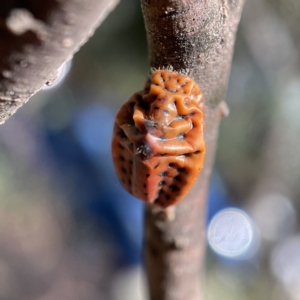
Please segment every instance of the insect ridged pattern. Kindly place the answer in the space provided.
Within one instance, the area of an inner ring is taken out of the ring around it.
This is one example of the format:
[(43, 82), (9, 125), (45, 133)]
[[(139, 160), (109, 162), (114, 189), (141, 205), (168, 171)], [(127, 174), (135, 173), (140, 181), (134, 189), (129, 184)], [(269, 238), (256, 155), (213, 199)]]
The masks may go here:
[(178, 202), (187, 194), (202, 168), (205, 154), (205, 143), (203, 133), (204, 122), (203, 117), (204, 104), (202, 94), (198, 86), (190, 77), (174, 72), (163, 70), (158, 70), (153, 73), (150, 81), (146, 83), (144, 90), (135, 93), (120, 109), (116, 116), (112, 144), (112, 154), (117, 175), (124, 188), (136, 197), (150, 204), (154, 204), (165, 208)]

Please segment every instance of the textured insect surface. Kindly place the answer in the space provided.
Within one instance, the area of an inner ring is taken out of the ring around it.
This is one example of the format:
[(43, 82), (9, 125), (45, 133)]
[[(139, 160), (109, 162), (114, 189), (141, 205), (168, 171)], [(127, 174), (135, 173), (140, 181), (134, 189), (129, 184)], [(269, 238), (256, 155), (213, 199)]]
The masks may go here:
[(148, 203), (165, 208), (178, 202), (187, 194), (202, 168), (205, 154), (205, 143), (203, 133), (203, 96), (197, 84), (188, 76), (164, 70), (158, 70), (153, 73), (150, 81), (146, 83), (144, 90), (136, 93), (122, 106), (116, 116), (112, 145), (113, 160), (118, 177), (125, 189), (138, 198)]

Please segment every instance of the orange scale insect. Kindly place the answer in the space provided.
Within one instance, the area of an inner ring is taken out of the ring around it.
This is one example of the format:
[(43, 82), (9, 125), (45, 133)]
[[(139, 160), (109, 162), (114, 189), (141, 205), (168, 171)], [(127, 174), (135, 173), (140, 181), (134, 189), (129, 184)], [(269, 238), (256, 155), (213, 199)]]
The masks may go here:
[(117, 175), (124, 188), (130, 193), (148, 204), (153, 204), (165, 208), (179, 202), (188, 192), (194, 183), (203, 166), (205, 154), (205, 144), (203, 132), (204, 120), (204, 106), (202, 93), (198, 86), (190, 77), (174, 72), (163, 70), (158, 70), (153, 73), (150, 81), (146, 83), (144, 90), (136, 93), (124, 104), (116, 115), (112, 145), (112, 155)]

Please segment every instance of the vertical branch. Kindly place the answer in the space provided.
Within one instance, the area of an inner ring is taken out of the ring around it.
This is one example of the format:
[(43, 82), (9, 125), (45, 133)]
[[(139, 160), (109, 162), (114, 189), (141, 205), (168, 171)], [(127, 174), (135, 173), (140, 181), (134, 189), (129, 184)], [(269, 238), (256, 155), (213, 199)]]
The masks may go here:
[(195, 300), (203, 299), (199, 276), (203, 263), (206, 243), (205, 236), (205, 224), (206, 200), (214, 159), (220, 117), (226, 113), (226, 105), (223, 103), (231, 64), (235, 35), (243, 5), (243, 0), (236, 1), (224, 0), (201, 1), (197, 0), (141, 0), (148, 40), (151, 67), (160, 68), (172, 66), (175, 71), (185, 70), (198, 84), (204, 95), (205, 103), (205, 136), (207, 151), (204, 167), (196, 183), (190, 192), (174, 209), (174, 216), (167, 212), (158, 211), (150, 207), (146, 208), (145, 231), (145, 259), (151, 300), (180, 300), (184, 299)]

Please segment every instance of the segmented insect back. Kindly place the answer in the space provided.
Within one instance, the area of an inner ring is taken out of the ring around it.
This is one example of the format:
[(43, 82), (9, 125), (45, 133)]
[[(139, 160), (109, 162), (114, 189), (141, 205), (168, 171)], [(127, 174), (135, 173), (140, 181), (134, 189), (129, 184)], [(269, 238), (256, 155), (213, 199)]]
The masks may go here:
[(203, 133), (204, 122), (203, 117), (204, 104), (202, 94), (197, 84), (188, 76), (164, 70), (158, 70), (152, 73), (150, 81), (146, 83), (144, 90), (135, 93), (120, 109), (116, 116), (112, 144), (112, 154), (117, 175), (124, 188), (136, 197), (150, 204), (154, 204), (165, 208), (178, 202), (187, 194), (202, 168), (205, 154), (205, 143)]

